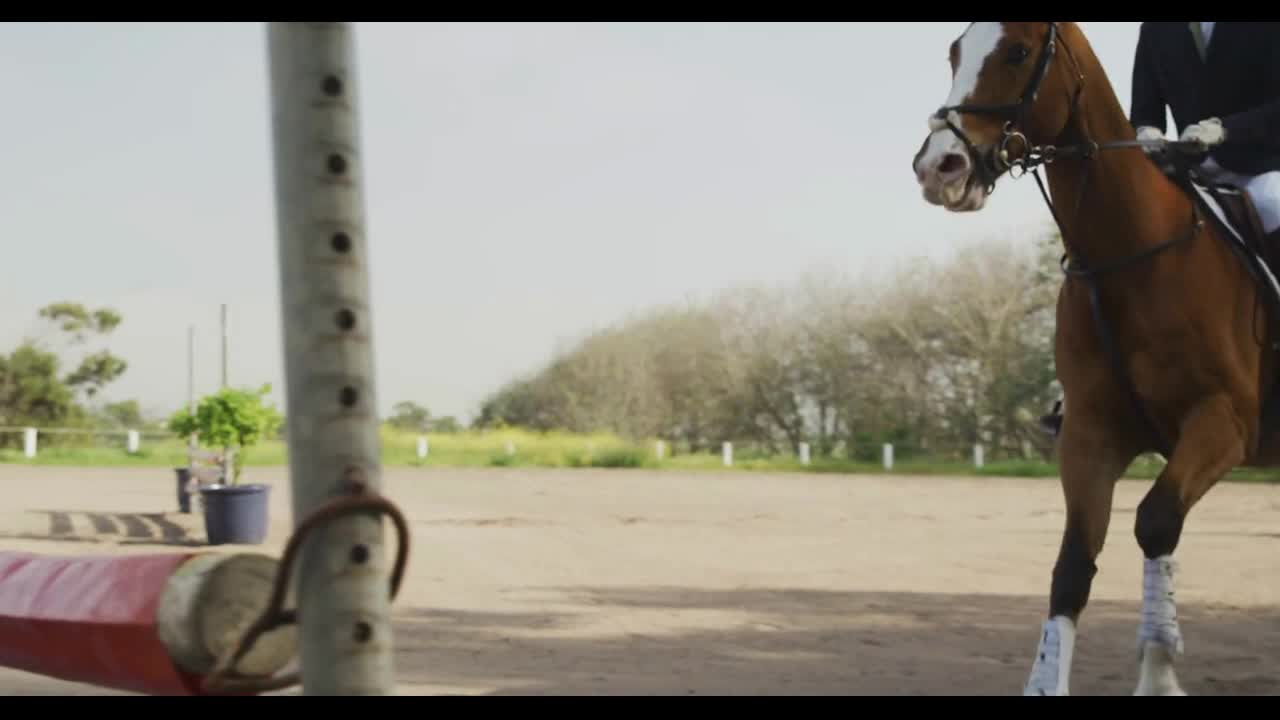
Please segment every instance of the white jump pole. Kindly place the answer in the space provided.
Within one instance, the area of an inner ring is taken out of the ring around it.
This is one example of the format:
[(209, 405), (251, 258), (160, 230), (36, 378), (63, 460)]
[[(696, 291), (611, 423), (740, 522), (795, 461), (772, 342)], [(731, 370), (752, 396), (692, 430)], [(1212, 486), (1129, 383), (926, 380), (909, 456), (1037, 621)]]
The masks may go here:
[[(289, 464), (295, 526), (323, 502), (349, 495), (356, 484), (378, 494), (382, 486), (368, 270), (369, 257), (362, 187), (363, 164), (359, 136), (354, 40), (350, 23), (268, 23), (268, 37), (278, 242), (287, 396)], [(394, 692), (388, 570), (381, 518), (371, 515), (347, 515), (319, 527), (301, 549), (298, 570), (299, 644), (303, 693), (309, 695), (388, 695)]]

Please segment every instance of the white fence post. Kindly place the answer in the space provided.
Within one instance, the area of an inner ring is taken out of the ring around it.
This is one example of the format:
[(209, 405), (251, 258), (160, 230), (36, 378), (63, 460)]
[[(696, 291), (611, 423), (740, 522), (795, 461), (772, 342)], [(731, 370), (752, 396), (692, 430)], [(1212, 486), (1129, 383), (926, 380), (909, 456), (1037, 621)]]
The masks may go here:
[(506, 443), (506, 452), (508, 456), (514, 456), (516, 452), (515, 444), (511, 441), (509, 439)]
[(724, 442), (722, 446), (722, 457), (724, 466), (728, 467), (732, 466), (733, 460), (733, 451), (731, 442)]
[(140, 436), (137, 430), (131, 429), (127, 431), (127, 452), (130, 454), (136, 454), (139, 452)]
[(429, 450), (428, 438), (425, 436), (420, 436), (417, 441), (417, 457), (420, 459), (424, 459), (428, 456)]
[(984, 447), (980, 444), (976, 444), (973, 449), (974, 461), (975, 467), (981, 469), (984, 465)]
[(24, 456), (29, 459), (36, 457), (37, 451), (37, 429), (28, 427), (24, 429)]
[(890, 443), (885, 443), (883, 446), (883, 463), (885, 470), (891, 470), (894, 462), (894, 446)]
[(662, 460), (665, 455), (665, 445), (662, 440), (658, 440), (655, 444), (655, 453), (658, 460)]
[(799, 444), (799, 460), (802, 465), (810, 465), (810, 447), (808, 443), (803, 442)]

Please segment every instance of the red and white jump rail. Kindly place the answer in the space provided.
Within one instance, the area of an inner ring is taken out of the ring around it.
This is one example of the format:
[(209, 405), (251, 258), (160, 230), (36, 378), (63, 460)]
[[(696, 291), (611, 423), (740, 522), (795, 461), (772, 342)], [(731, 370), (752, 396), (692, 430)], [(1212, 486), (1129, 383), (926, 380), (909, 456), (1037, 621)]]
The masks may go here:
[[(154, 695), (209, 695), (206, 681), (268, 604), (274, 586), (278, 561), (258, 554), (173, 553), (124, 556), (51, 556), (23, 553), (0, 553), (0, 665), (66, 680)], [(295, 655), (297, 627), (286, 625), (261, 635), (234, 668), (245, 675), (269, 678), (285, 667)]]

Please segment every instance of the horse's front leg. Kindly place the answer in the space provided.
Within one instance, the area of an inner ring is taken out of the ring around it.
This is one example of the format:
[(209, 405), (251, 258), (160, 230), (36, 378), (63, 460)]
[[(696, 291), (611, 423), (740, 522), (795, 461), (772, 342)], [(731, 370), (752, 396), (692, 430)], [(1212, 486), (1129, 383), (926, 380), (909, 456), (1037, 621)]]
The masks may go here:
[(1173, 555), (1180, 538), (1185, 517), (1193, 505), (1227, 472), (1244, 460), (1246, 431), (1229, 399), (1224, 396), (1214, 396), (1199, 404), (1187, 417), (1180, 429), (1178, 443), (1168, 464), (1138, 507), (1135, 522), (1135, 535), (1144, 555), (1143, 605), (1138, 632), (1139, 680), (1134, 695), (1186, 695), (1178, 683), (1173, 661), (1184, 650), (1177, 616), (1173, 578), (1176, 567)]
[(1031, 672), (1024, 689), (1024, 695), (1068, 695), (1077, 624), (1087, 603), (1096, 569), (1095, 561), (1102, 550), (1110, 519), (1115, 483), (1137, 454), (1118, 448), (1102, 429), (1102, 423), (1082, 418), (1080, 412), (1064, 415), (1059, 444), (1061, 480), (1065, 500), (1066, 520), (1058, 557), (1052, 573), (1048, 619), (1044, 622)]

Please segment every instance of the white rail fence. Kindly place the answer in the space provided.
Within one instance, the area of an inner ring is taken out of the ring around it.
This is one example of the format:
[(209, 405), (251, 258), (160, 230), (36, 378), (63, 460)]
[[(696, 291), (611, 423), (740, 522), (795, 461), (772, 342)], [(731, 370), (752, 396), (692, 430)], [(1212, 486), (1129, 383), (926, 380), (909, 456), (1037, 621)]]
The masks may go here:
[[(46, 428), (14, 426), (10, 427), (0, 426), (0, 437), (21, 437), (22, 457), (34, 460), (39, 455), (44, 437), (77, 436), (103, 441), (87, 443), (92, 447), (106, 447), (119, 448), (129, 455), (138, 455), (149, 441), (171, 443), (174, 437), (169, 433), (124, 428)], [(810, 466), (813, 462), (813, 452), (809, 442), (800, 442), (794, 454), (795, 460), (802, 466)], [(895, 447), (891, 442), (881, 445), (880, 463), (887, 472), (895, 467)], [(734, 442), (723, 442), (720, 447), (721, 464), (727, 468), (735, 467), (736, 458)], [(670, 458), (672, 445), (669, 441), (655, 440), (652, 449), (653, 458), (660, 462)], [(982, 444), (972, 445), (970, 462), (976, 470), (986, 466), (986, 449)], [(430, 442), (426, 435), (417, 436), (415, 455), (419, 462), (426, 461), (430, 454)], [(513, 457), (518, 454), (516, 443), (506, 441), (503, 447), (504, 454)], [(202, 455), (223, 454), (218, 453), (196, 453)], [(86, 447), (77, 443), (74, 447)], [(209, 460), (201, 456), (200, 460)]]
[[(45, 437), (49, 438), (75, 436), (106, 440), (101, 443), (88, 443), (92, 446), (109, 447), (120, 446), (128, 455), (136, 455), (141, 452), (144, 439), (155, 440), (169, 440), (173, 437), (169, 433), (155, 432), (146, 432), (131, 428), (52, 428), (0, 426), (0, 437), (11, 436), (21, 437), (22, 456), (30, 460), (36, 458), (40, 451), (41, 439)], [(78, 444), (74, 447), (85, 447)]]

